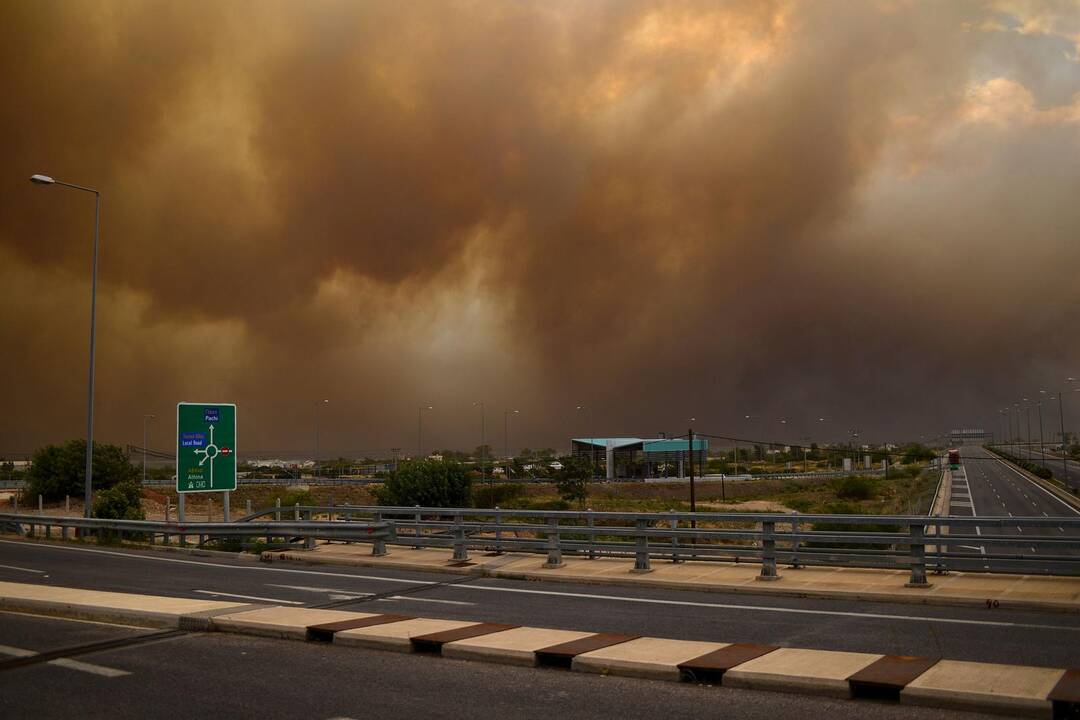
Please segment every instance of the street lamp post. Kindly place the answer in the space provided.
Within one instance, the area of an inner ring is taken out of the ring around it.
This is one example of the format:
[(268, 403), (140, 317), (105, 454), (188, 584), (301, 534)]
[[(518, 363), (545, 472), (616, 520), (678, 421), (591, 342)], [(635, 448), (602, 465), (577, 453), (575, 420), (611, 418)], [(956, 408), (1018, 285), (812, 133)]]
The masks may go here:
[(97, 286), (100, 227), (101, 193), (95, 189), (61, 181), (42, 174), (35, 174), (30, 179), (32, 183), (43, 185), (56, 185), (91, 193), (95, 196), (95, 214), (93, 252), (89, 348), (88, 395), (86, 461), (84, 491), (84, 516), (90, 518), (92, 511), (92, 478), (93, 432), (96, 332), (96, 290)]
[(143, 457), (142, 462), (142, 481), (145, 486), (146, 480), (146, 463), (148, 439), (148, 420), (156, 419), (155, 414), (145, 414), (143, 417), (143, 434), (142, 453)]
[[(481, 481), (482, 485), (486, 478), (486, 465), (485, 460), (486, 452), (485, 443), (486, 445), (485, 434), (485, 409), (483, 401), (477, 401), (473, 403), (474, 407), (479, 406), (481, 415), (481, 432), (480, 457), (482, 477)], [(489, 501), (491, 498), (491, 487), (489, 484)]]
[(86, 478), (83, 490), (83, 517), (90, 517), (92, 505), (91, 499), (94, 482), (94, 357), (96, 346), (97, 289), (97, 252), (102, 224), (102, 193), (96, 190), (60, 180), (53, 179), (47, 175), (31, 175), (29, 181), (36, 185), (57, 185), (76, 190), (94, 193), (94, 258), (92, 278), (90, 288), (90, 380), (86, 384)]
[(314, 401), (314, 471), (316, 480), (319, 476), (319, 411), (321, 406), (328, 403), (328, 399)]
[(419, 406), (417, 409), (417, 417), (418, 421), (417, 432), (417, 459), (419, 460), (423, 458), (422, 449), (422, 413), (425, 411), (433, 411), (433, 406)]
[(519, 414), (519, 410), (512, 410), (506, 409), (504, 412), (504, 451), (506, 460), (505, 471), (506, 478), (509, 482), (510, 476), (510, 463), (509, 440), (509, 417), (514, 414)]

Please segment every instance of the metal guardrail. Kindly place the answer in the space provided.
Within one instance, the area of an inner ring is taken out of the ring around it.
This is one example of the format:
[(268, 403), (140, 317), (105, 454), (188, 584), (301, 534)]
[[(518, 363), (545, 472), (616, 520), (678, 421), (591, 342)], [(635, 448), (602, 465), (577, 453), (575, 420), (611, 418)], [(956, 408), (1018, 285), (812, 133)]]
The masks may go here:
[(40, 534), (47, 538), (53, 536), (53, 528), (57, 528), (61, 539), (68, 539), (71, 530), (95, 533), (108, 532), (148, 539), (152, 545), (159, 537), (162, 544), (168, 544), (173, 536), (179, 538), (184, 545), (188, 536), (197, 536), (199, 546), (212, 539), (265, 537), (269, 538), (302, 539), (310, 546), (317, 539), (352, 541), (383, 541), (392, 533), (392, 526), (385, 522), (352, 522), (346, 523), (303, 519), (259, 522), (250, 520), (231, 522), (173, 522), (138, 520), (124, 520), (12, 513), (0, 513), (0, 528), (31, 536)]
[[(675, 561), (693, 560), (761, 563), (761, 578), (778, 578), (778, 564), (871, 567), (910, 570), (910, 585), (925, 586), (927, 568), (940, 573), (956, 570), (1080, 575), (1080, 536), (993, 533), (993, 528), (1045, 528), (1080, 532), (1080, 518), (821, 515), (766, 513), (647, 513), (507, 510), (499, 509), (296, 505), (259, 511), (241, 520), (251, 521), (271, 515), (320, 516), (342, 520), (362, 518), (374, 523), (389, 522), (393, 528), (385, 542), (376, 542), (372, 554), (384, 555), (386, 543), (415, 547), (452, 547), (454, 561), (467, 563), (469, 550), (547, 553), (547, 567), (561, 566), (563, 554), (582, 557), (634, 557), (636, 571), (648, 571), (652, 559)], [(1009, 551), (1016, 548), (1038, 548), (1034, 553)], [(864, 531), (848, 529), (859, 526), (876, 526)]]
[[(309, 549), (317, 539), (372, 543), (372, 555), (386, 555), (388, 544), (417, 548), (434, 547), (453, 549), (453, 562), (468, 563), (470, 551), (545, 553), (547, 567), (562, 567), (564, 556), (634, 558), (634, 572), (649, 572), (653, 560), (759, 563), (761, 579), (776, 579), (782, 563), (794, 568), (810, 565), (908, 569), (910, 586), (928, 586), (927, 570), (942, 573), (952, 570), (1080, 575), (1080, 536), (1064, 534), (1066, 530), (1080, 534), (1080, 518), (1016, 517), (886, 516), (825, 514), (815, 515), (771, 513), (644, 513), (457, 508), (296, 505), (263, 509), (231, 523), (110, 520), (0, 513), (0, 525), (34, 534), (37, 527), (50, 537), (55, 526), (65, 538), (70, 528), (139, 534), (168, 543), (171, 536), (199, 535), (201, 543), (220, 537), (260, 537), (302, 540)], [(994, 528), (1051, 529), (1056, 534), (996, 533)]]

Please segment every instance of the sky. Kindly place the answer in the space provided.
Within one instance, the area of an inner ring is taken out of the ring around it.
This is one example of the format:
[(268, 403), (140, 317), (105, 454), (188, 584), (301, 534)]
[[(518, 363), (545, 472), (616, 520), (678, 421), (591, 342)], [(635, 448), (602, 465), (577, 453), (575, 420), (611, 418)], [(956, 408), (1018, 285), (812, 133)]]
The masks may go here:
[[(853, 428), (872, 441), (930, 438), (955, 427), (1001, 428), (999, 411), (1026, 398), (1047, 398), (1080, 370), (1080, 7), (1075, 2), (840, 0), (466, 2), (13, 0), (0, 6), (0, 144), (0, 377), (3, 381), (0, 454), (85, 435), (93, 195), (27, 181), (36, 172), (102, 191), (95, 438), (141, 445), (144, 414), (152, 414), (151, 447), (171, 448), (177, 401), (238, 403), (240, 450), (311, 452), (317, 419), (322, 453), (360, 455), (417, 447), (418, 407), (424, 410), (422, 447), (472, 448), (484, 438), (497, 447), (566, 447), (571, 436), (646, 436), (687, 431), (791, 442), (845, 440)], [(1057, 403), (1045, 401), (1046, 435), (1056, 430)], [(1064, 421), (1080, 424), (1080, 393)]]

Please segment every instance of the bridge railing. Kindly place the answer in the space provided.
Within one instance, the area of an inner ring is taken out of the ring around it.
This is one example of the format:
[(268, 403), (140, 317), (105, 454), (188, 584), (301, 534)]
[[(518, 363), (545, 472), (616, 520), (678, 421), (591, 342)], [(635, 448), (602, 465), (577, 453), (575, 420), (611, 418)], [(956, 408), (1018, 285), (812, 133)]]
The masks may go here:
[(197, 523), (90, 519), (44, 515), (0, 514), (0, 524), (24, 533), (52, 535), (56, 527), (64, 538), (70, 529), (139, 534), (168, 543), (172, 537), (198, 536), (200, 544), (215, 538), (266, 538), (313, 547), (316, 540), (372, 543), (373, 555), (386, 555), (388, 545), (416, 548), (433, 547), (451, 549), (453, 562), (468, 563), (470, 552), (517, 552), (545, 554), (547, 567), (560, 567), (566, 558), (620, 557), (634, 560), (634, 571), (649, 572), (654, 561), (678, 562), (697, 561), (759, 564), (761, 579), (779, 578), (780, 567), (835, 566), (907, 569), (911, 586), (927, 586), (927, 571), (1016, 572), (1080, 576), (1080, 518), (891, 516), (779, 513), (645, 513), (334, 505), (330, 506), (296, 505), (263, 509), (231, 523), (207, 522)]
[(291, 513), (296, 517), (326, 517), (332, 521), (388, 522), (394, 527), (387, 540), (373, 547), (373, 554), (385, 554), (385, 543), (410, 547), (439, 547), (453, 549), (453, 560), (467, 563), (470, 551), (546, 553), (548, 567), (561, 566), (564, 557), (633, 557), (637, 571), (649, 571), (653, 560), (680, 562), (688, 560), (759, 563), (762, 579), (777, 577), (781, 564), (794, 568), (810, 565), (908, 569), (912, 586), (925, 586), (927, 569), (941, 573), (952, 570), (1080, 575), (1080, 518), (1012, 517), (949, 517), (771, 513), (632, 513), (618, 512), (364, 506), (296, 506), (292, 508), (268, 508), (243, 519), (248, 521)]

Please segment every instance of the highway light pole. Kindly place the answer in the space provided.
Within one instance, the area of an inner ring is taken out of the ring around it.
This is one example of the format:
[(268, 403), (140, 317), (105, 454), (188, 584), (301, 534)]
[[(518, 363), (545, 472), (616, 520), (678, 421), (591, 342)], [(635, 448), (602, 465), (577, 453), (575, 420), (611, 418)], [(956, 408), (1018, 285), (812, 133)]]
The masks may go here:
[(314, 401), (314, 472), (316, 480), (319, 476), (319, 412), (321, 406), (328, 403), (328, 399)]
[(96, 290), (97, 286), (100, 227), (101, 193), (97, 190), (71, 183), (63, 182), (42, 174), (35, 174), (30, 179), (32, 183), (46, 186), (57, 185), (90, 193), (95, 196), (95, 213), (92, 270), (89, 351), (87, 434), (84, 492), (84, 517), (92, 517), (92, 472), (95, 364), (96, 334)]
[(142, 462), (142, 481), (145, 486), (146, 480), (146, 463), (148, 439), (148, 420), (156, 419), (156, 416), (152, 414), (145, 414), (143, 417), (143, 434), (142, 453), (143, 457)]
[(417, 410), (418, 427), (417, 432), (417, 459), (419, 460), (423, 458), (422, 449), (422, 415), (424, 411), (433, 411), (433, 406), (419, 406)]
[(1027, 440), (1026, 444), (1028, 453), (1030, 453), (1032, 444), (1031, 423), (1031, 416), (1030, 412), (1031, 406), (1028, 398), (1023, 398), (1027, 428)]
[(506, 409), (504, 412), (504, 451), (506, 460), (505, 471), (506, 479), (510, 480), (510, 464), (509, 441), (509, 417), (514, 414), (519, 414), (519, 410), (512, 410)]
[[(485, 442), (485, 410), (483, 401), (477, 401), (473, 403), (474, 407), (479, 406), (481, 417), (481, 432), (480, 457), (482, 477), (481, 479), (482, 485), (486, 478), (486, 470), (485, 457), (486, 453)], [(489, 484), (489, 501), (491, 498), (492, 490)]]

